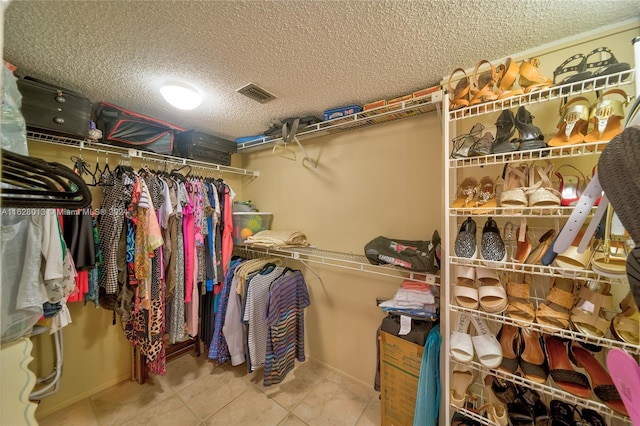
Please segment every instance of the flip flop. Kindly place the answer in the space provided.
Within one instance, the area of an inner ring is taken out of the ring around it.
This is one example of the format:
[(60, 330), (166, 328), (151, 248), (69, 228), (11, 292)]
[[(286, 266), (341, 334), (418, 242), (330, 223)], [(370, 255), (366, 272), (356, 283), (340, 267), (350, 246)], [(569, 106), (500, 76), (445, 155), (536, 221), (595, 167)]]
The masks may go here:
[(569, 348), (569, 356), (572, 362), (578, 367), (584, 369), (589, 376), (593, 392), (602, 402), (613, 410), (624, 415), (628, 415), (627, 411), (620, 395), (617, 390), (613, 381), (609, 374), (605, 369), (591, 353), (578, 344), (573, 343)]
[(556, 385), (560, 388), (572, 394), (581, 398), (588, 398), (591, 394), (591, 390), (588, 379), (585, 375), (574, 370), (568, 357), (566, 345), (563, 341), (556, 337), (549, 335), (545, 335), (544, 340), (548, 363), (549, 363), (549, 373)]
[(628, 353), (620, 349), (614, 348), (609, 351), (607, 355), (607, 366), (611, 374), (611, 378), (615, 386), (619, 393), (631, 419), (632, 424), (640, 425), (640, 367), (635, 359)]

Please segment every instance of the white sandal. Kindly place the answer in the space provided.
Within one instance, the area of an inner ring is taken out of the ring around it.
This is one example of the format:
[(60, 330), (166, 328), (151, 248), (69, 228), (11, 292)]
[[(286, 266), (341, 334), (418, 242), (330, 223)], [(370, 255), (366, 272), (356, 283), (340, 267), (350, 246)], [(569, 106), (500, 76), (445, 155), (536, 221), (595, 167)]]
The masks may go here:
[(549, 177), (553, 174), (554, 166), (551, 162), (547, 160), (547, 164), (544, 168), (540, 165), (534, 164), (529, 167), (529, 186), (526, 192), (529, 197), (529, 207), (537, 207), (560, 206), (560, 194), (553, 186)]
[(477, 268), (476, 271), (477, 280), (481, 283), (478, 289), (479, 303), (485, 312), (494, 313), (500, 313), (504, 312), (508, 305), (508, 300), (506, 291), (501, 282), (496, 271), (497, 270), (486, 268)]
[(475, 267), (458, 265), (456, 268), (457, 282), (453, 289), (454, 298), (458, 306), (471, 309), (477, 309), (479, 305), (479, 297), (478, 290), (475, 285)]
[(468, 314), (464, 313), (459, 313), (455, 327), (451, 334), (451, 339), (450, 354), (453, 359), (459, 362), (468, 363), (473, 360), (474, 350), (471, 336), (468, 333), (470, 318)]
[(527, 164), (522, 164), (515, 166), (509, 164), (506, 169), (503, 187), (500, 197), (500, 205), (503, 207), (526, 207), (528, 203), (525, 191), (527, 184)]
[(471, 338), (478, 360), (481, 364), (489, 368), (496, 368), (501, 365), (502, 359), (503, 358), (501, 346), (496, 337), (496, 336), (491, 333), (485, 320), (475, 316), (471, 318), (477, 334)]

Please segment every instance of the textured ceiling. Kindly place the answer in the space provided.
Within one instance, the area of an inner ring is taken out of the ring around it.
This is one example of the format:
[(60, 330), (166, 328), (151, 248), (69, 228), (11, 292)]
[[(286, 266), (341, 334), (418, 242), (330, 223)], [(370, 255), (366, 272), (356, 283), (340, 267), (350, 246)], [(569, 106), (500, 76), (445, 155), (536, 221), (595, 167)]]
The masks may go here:
[[(26, 1), (11, 0), (4, 16), (4, 59), (18, 66), (19, 72), (55, 83), (87, 95), (93, 102), (106, 101), (186, 127), (195, 128), (228, 138), (262, 133), (272, 120), (311, 114), (321, 116), (326, 109), (390, 98), (433, 85), (457, 67), (470, 68), (480, 58), (495, 59), (584, 32), (640, 16), (640, 0), (531, 0), (313, 1)], [(157, 91), (161, 83), (171, 80), (191, 82), (206, 96), (200, 108), (189, 112), (177, 111), (166, 104)], [(234, 92), (251, 81), (278, 96), (276, 100), (263, 105)]]

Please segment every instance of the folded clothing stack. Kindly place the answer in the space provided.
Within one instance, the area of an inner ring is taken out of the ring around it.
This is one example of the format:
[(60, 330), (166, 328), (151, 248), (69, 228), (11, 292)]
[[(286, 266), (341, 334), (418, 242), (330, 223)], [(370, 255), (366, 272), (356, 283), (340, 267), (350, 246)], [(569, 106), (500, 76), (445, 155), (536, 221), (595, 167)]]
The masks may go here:
[(428, 284), (413, 281), (409, 280), (405, 280), (396, 293), (393, 299), (385, 301), (379, 304), (380, 308), (384, 311), (387, 312), (420, 317), (433, 317), (438, 313), (439, 307), (439, 294), (438, 289)]
[(255, 234), (248, 237), (243, 243), (263, 247), (306, 247), (310, 245), (305, 235), (299, 231), (284, 231), (264, 230), (258, 232)]

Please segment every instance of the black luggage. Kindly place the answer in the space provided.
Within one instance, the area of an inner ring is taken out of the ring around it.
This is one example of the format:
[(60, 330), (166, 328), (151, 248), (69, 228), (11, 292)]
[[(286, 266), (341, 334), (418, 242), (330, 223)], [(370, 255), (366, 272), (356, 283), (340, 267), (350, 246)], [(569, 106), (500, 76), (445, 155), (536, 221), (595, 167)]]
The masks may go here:
[(177, 133), (174, 150), (174, 155), (184, 158), (223, 165), (231, 165), (231, 154), (237, 152), (237, 146), (236, 142), (228, 140), (198, 131), (194, 130)]
[(102, 131), (104, 143), (127, 147), (140, 150), (145, 150), (165, 155), (171, 155), (173, 151), (175, 134), (185, 129), (158, 119), (134, 112), (106, 102), (101, 102), (96, 111), (97, 127)]
[(92, 103), (87, 97), (55, 85), (28, 77), (17, 79), (18, 88), (22, 96), (22, 106), (21, 111), (28, 129), (44, 133), (68, 136), (84, 139), (88, 137), (90, 126), (90, 118)]

